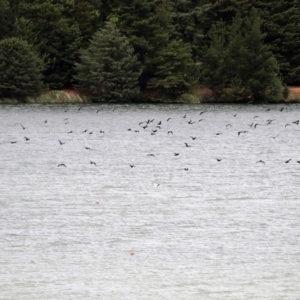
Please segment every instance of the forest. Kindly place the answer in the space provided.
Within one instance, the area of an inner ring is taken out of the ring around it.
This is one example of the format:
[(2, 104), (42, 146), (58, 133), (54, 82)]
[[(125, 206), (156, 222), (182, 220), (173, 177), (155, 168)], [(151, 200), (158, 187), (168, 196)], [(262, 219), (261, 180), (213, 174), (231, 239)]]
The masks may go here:
[(97, 102), (126, 102), (141, 99), (141, 94), (165, 101), (192, 98), (196, 88), (204, 87), (212, 90), (214, 98), (232, 101), (279, 101), (288, 97), (288, 86), (300, 84), (300, 1), (292, 0), (121, 0), (0, 0), (0, 97), (22, 99), (51, 90), (73, 89)]

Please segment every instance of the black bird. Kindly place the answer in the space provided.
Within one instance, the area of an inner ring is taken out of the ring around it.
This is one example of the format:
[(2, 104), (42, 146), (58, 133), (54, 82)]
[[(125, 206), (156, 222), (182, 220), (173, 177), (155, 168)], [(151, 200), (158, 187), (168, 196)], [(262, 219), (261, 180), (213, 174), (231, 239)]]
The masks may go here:
[(190, 136), (192, 140), (195, 140), (196, 138), (197, 137)]
[(231, 127), (233, 126), (231, 124), (227, 124), (226, 127), (230, 126)]
[(66, 167), (66, 165), (62, 163), (57, 166), (57, 167), (64, 166), (62, 167)]
[(84, 107), (82, 106), (78, 108), (78, 112), (79, 111)]
[(290, 124), (286, 124), (285, 127), (290, 126)]
[(298, 160), (297, 159), (297, 163), (300, 164), (300, 161)]
[(262, 160), (260, 160), (255, 163), (261, 163), (265, 164), (266, 163)]
[(188, 171), (188, 168), (184, 168), (185, 171)]
[(106, 133), (104, 131), (100, 130), (100, 133)]
[(31, 140), (27, 137), (25, 137), (23, 138), (27, 141)]
[(130, 169), (131, 168), (135, 167), (135, 165), (130, 165)]
[(200, 122), (204, 120), (205, 119), (202, 119), (198, 120), (198, 122)]
[(187, 122), (189, 123), (187, 124), (193, 124), (196, 123), (191, 121), (193, 120), (191, 120)]
[(96, 166), (96, 163), (92, 161), (90, 161), (90, 164), (92, 164)]
[(236, 114), (232, 116), (236, 117), (238, 115)]
[(159, 125), (161, 125), (162, 124), (161, 120), (158, 124)]
[(216, 134), (216, 135), (220, 135), (223, 134), (219, 132), (217, 133)]
[(223, 159), (218, 158), (215, 159), (219, 162)]
[(92, 149), (89, 147), (84, 147), (85, 149), (90, 150)]
[(140, 131), (136, 130), (134, 131), (137, 133)]
[(66, 143), (64, 143), (59, 140), (58, 140), (60, 144), (60, 145), (64, 145)]
[(284, 107), (283, 107), (279, 110), (282, 111), (284, 110)]
[(254, 129), (255, 128), (259, 125), (259, 126), (261, 125), (257, 123), (257, 124), (254, 125)]
[(291, 160), (292, 159), (287, 159), (289, 160), (285, 161), (285, 163), (289, 163)]
[(203, 111), (198, 114), (201, 115), (206, 112), (204, 111)]
[(192, 146), (187, 143), (183, 143), (187, 146), (185, 147), (190, 147)]
[(131, 131), (131, 128), (128, 128), (130, 129), (126, 129), (129, 131)]
[(168, 134), (172, 134), (173, 136), (173, 132), (172, 131), (168, 131), (167, 135)]
[(93, 132), (89, 132), (89, 134), (93, 134)]
[(241, 133), (247, 133), (249, 131), (239, 131), (238, 133), (238, 137)]
[(185, 118), (186, 118), (186, 114), (182, 117)]
[(178, 156), (180, 154), (178, 153), (174, 153), (175, 156)]
[(68, 134), (72, 133), (74, 131), (69, 131)]
[(88, 131), (87, 129), (82, 132), (83, 133), (84, 133)]
[(47, 123), (47, 120), (45, 120), (44, 123)]
[(13, 144), (16, 144), (18, 142), (16, 141), (13, 141), (9, 143)]
[(168, 122), (171, 118), (168, 118), (167, 121)]
[(97, 110), (97, 112), (95, 113), (97, 113), (102, 110), (99, 110), (101, 109)]
[(254, 116), (254, 118), (258, 118), (260, 116)]
[(155, 157), (155, 155), (153, 154), (148, 154), (147, 156)]
[(25, 129), (25, 127), (21, 124), (20, 124), (23, 129), (24, 131)]
[(145, 129), (149, 126), (146, 125), (141, 127), (143, 128), (144, 129)]
[(299, 120), (292, 122), (293, 123), (298, 125), (299, 124)]

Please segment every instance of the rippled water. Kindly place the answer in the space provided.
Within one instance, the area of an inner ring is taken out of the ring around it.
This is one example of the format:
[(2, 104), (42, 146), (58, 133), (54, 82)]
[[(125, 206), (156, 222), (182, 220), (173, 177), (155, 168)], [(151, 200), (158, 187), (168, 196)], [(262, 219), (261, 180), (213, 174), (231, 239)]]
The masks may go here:
[(280, 106), (209, 106), (144, 105), (84, 106), (26, 106), (0, 106), (0, 271), (0, 299), (206, 299), (300, 299), (300, 162), (300, 148), (299, 129), (300, 105)]

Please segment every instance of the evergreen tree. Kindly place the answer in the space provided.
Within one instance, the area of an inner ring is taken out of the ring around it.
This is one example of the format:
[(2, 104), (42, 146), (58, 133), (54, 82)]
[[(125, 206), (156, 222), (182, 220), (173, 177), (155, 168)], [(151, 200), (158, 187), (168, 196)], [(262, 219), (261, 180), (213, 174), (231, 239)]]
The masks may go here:
[(202, 56), (204, 51), (205, 43), (205, 29), (209, 20), (208, 13), (211, 8), (211, 3), (203, 4), (201, 0), (174, 0), (174, 9), (172, 15), (172, 23), (175, 28), (175, 35), (191, 46), (192, 51), (192, 55), (194, 59), (199, 60)]
[(266, 98), (278, 100), (282, 95), (282, 83), (279, 77), (279, 69), (275, 58), (267, 45), (263, 43), (264, 36), (261, 31), (261, 22), (256, 9), (251, 9), (249, 16), (243, 20), (239, 15), (234, 18), (229, 46), (227, 50), (229, 58), (229, 68), (231, 71), (231, 86), (238, 92), (242, 92), (242, 96), (245, 97), (245, 91), (255, 101), (260, 101)]
[(0, 0), (0, 23), (1, 27), (0, 34), (0, 40), (5, 38), (8, 37), (12, 30), (13, 19), (11, 15), (10, 8), (8, 0)]
[(280, 0), (276, 1), (256, 1), (254, 5), (260, 12), (262, 16), (262, 29), (266, 34), (265, 39), (265, 43), (269, 45), (271, 50), (276, 58), (279, 64), (281, 76), (282, 76), (284, 81), (289, 84), (300, 84), (300, 2), (297, 0), (285, 1), (287, 0)]
[(78, 24), (82, 37), (82, 42), (81, 44), (83, 48), (87, 48), (89, 44), (89, 41), (93, 35), (98, 29), (102, 23), (100, 16), (101, 10), (100, 10), (102, 3), (98, 0), (74, 0), (75, 8), (75, 18)]
[(7, 38), (0, 41), (0, 95), (4, 97), (11, 97), (22, 98), (40, 93), (42, 89), (42, 70), (43, 66), (42, 62), (27, 42), (17, 38)]
[(164, 95), (175, 97), (179, 96), (190, 91), (198, 84), (199, 78), (199, 68), (194, 62), (191, 57), (191, 47), (179, 40), (173, 40), (158, 52), (155, 60), (155, 64), (157, 67), (154, 76), (150, 81), (150, 86), (157, 90)]
[(70, 84), (72, 76), (74, 73), (74, 64), (76, 60), (78, 60), (80, 41), (81, 41), (80, 31), (77, 23), (74, 18), (74, 0), (64, 0), (60, 1), (52, 0), (47, 1), (35, 0), (34, 3), (24, 3), (19, 9), (21, 14), (35, 25), (35, 31), (39, 32), (39, 37), (41, 45), (41, 56), (45, 58), (45, 62), (46, 68), (44, 73), (45, 81), (51, 89), (58, 89)]
[(132, 45), (143, 68), (142, 74), (140, 78), (140, 84), (143, 89), (149, 85), (149, 79), (153, 77), (156, 70), (156, 66), (153, 60), (157, 57), (159, 51), (166, 46), (169, 40), (171, 31), (169, 19), (170, 15), (166, 11), (169, 7), (168, 2), (162, 3), (158, 0), (134, 0), (132, 1), (126, 0), (120, 8), (119, 13), (119, 20), (118, 24), (121, 31), (129, 40)]
[(261, 101), (267, 98), (268, 99), (278, 100), (282, 95), (282, 83), (279, 77), (279, 71), (276, 60), (273, 55), (268, 46), (263, 43), (264, 36), (260, 30), (261, 22), (256, 10), (252, 9), (248, 17), (242, 19), (239, 13), (233, 20), (233, 22), (227, 32), (224, 25), (226, 34), (222, 36), (218, 34), (218, 30), (214, 27), (212, 43), (205, 56), (203, 69), (204, 83), (213, 89), (219, 94), (227, 92), (227, 96), (231, 94), (233, 97), (243, 99), (251, 99), (254, 101)]
[(212, 26), (212, 27), (208, 34), (210, 41), (210, 46), (205, 52), (203, 59), (201, 82), (204, 86), (210, 88), (216, 95), (217, 98), (222, 94), (223, 90), (227, 83), (228, 79), (228, 68), (227, 64), (226, 41), (226, 32), (225, 25), (222, 21)]
[(141, 67), (137, 60), (132, 47), (129, 43), (127, 38), (121, 35), (119, 31), (114, 24), (108, 22), (103, 29), (97, 32), (92, 39), (89, 48), (81, 51), (81, 62), (76, 65), (77, 73), (74, 79), (78, 82), (77, 86), (80, 91), (90, 96), (95, 101), (122, 101), (131, 99), (139, 93), (138, 82)]

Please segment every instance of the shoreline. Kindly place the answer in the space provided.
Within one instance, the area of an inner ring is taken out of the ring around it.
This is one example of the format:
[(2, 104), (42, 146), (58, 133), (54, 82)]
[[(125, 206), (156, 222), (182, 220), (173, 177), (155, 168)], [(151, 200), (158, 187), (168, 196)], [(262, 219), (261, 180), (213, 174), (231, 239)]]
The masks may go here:
[[(230, 101), (218, 100), (214, 98), (213, 92), (210, 88), (198, 87), (190, 94), (183, 94), (180, 98), (175, 100), (170, 98), (164, 97), (162, 98), (155, 95), (155, 91), (147, 90), (140, 93), (139, 97), (130, 101), (120, 103), (135, 104), (145, 103), (158, 104), (252, 104), (251, 101), (240, 100)], [(9, 104), (13, 105), (22, 104), (90, 104), (94, 103), (103, 104), (107, 104), (109, 103), (95, 102), (91, 101), (85, 96), (73, 89), (65, 89), (63, 90), (56, 90), (48, 91), (36, 97), (29, 97), (25, 99), (20, 99), (0, 98), (0, 104)], [(295, 104), (300, 103), (300, 86), (289, 86), (289, 94), (287, 98), (280, 101), (274, 102), (270, 101), (262, 103), (253, 103), (256, 104)], [(113, 104), (120, 104), (116, 102), (110, 102)]]

